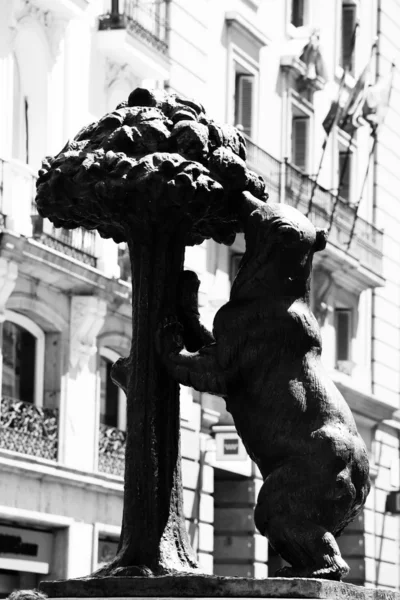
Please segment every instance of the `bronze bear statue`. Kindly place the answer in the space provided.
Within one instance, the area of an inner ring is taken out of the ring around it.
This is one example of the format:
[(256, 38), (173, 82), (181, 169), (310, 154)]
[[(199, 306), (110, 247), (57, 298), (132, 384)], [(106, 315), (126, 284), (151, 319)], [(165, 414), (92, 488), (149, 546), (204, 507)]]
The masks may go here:
[(370, 489), (368, 456), (349, 407), (321, 365), (321, 338), (318, 324), (310, 309), (309, 297), (313, 255), (326, 245), (326, 230), (317, 230), (308, 219), (295, 209), (285, 204), (262, 203), (248, 198), (243, 225), (246, 249), (231, 290), (230, 300), (215, 315), (212, 336), (200, 325), (197, 304), (198, 278), (193, 272), (185, 271), (183, 277), (183, 294), (178, 322), (165, 323), (160, 334), (159, 348), (165, 365), (176, 380), (201, 392), (206, 392), (224, 397), (239, 434), (250, 456), (258, 466), (264, 480), (255, 509), (255, 522), (259, 531), (268, 538), (271, 545), (291, 566), (279, 570), (276, 575), (286, 577), (313, 577), (339, 580), (349, 572), (335, 539), (362, 508)]

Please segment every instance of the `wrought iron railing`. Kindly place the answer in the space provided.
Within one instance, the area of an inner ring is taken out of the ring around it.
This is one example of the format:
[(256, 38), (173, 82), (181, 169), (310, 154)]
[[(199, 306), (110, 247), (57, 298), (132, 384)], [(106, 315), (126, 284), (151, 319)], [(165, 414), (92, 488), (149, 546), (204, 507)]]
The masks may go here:
[(101, 424), (100, 426), (98, 452), (98, 470), (101, 472), (123, 477), (124, 473), (126, 433), (119, 429)]
[[(371, 223), (356, 215), (356, 207), (341, 198), (337, 199), (333, 193), (317, 184), (315, 190), (310, 212), (310, 218), (315, 225), (320, 227), (329, 228), (332, 211), (335, 211), (329, 237), (329, 241), (335, 245), (347, 251), (357, 259), (366, 267), (381, 275), (382, 271), (382, 255), (383, 233)], [(304, 213), (308, 212), (310, 198), (314, 184), (313, 180), (308, 176), (289, 163), (285, 163), (285, 197), (287, 202)], [(351, 240), (352, 226), (355, 219), (354, 233)]]
[(33, 404), (7, 397), (2, 397), (0, 407), (0, 447), (7, 450), (56, 461), (58, 453), (58, 410), (38, 407)]
[(281, 162), (272, 156), (259, 146), (254, 143), (248, 136), (245, 136), (246, 140), (247, 156), (247, 162), (249, 167), (264, 178), (269, 196), (269, 200), (275, 202), (279, 201)]
[(97, 266), (96, 247), (96, 232), (86, 230), (80, 227), (75, 229), (56, 228), (49, 220), (43, 218), (38, 215), (36, 206), (34, 200), (31, 205), (32, 233), (32, 237), (45, 245), (87, 264), (95, 268)]
[(160, 52), (164, 54), (168, 54), (168, 33), (169, 29), (168, 0), (121, 0), (117, 1), (115, 0), (110, 2), (110, 12), (100, 17), (99, 22), (99, 30), (127, 28), (125, 29), (134, 36), (140, 38)]

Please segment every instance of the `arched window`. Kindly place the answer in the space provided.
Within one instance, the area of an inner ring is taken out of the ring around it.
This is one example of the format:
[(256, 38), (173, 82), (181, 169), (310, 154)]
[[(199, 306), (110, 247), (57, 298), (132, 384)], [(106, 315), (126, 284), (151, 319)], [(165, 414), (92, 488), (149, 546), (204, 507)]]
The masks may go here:
[(100, 423), (110, 427), (115, 427), (122, 430), (126, 430), (126, 402), (125, 395), (121, 389), (111, 380), (111, 370), (112, 364), (120, 357), (117, 353), (108, 348), (101, 348), (100, 353), (100, 362), (99, 366), (100, 376)]
[(34, 403), (40, 407), (43, 403), (43, 384), (45, 339), (44, 332), (32, 321), (23, 315), (6, 310), (6, 319), (3, 326), (2, 354), (3, 358), (2, 373), (2, 395), (26, 402)]

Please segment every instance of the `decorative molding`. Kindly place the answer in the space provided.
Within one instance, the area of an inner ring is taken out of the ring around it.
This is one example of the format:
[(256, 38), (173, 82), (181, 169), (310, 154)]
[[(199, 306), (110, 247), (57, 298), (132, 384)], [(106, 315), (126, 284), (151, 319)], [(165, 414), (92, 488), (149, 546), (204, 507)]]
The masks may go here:
[(8, 300), (15, 287), (18, 275), (18, 266), (16, 262), (0, 257), (0, 323), (4, 322), (5, 318), (5, 307)]
[(111, 88), (118, 80), (125, 79), (131, 85), (134, 78), (133, 72), (129, 64), (125, 63), (119, 63), (112, 60), (108, 57), (106, 57), (105, 64), (105, 83), (106, 89)]
[(242, 14), (236, 11), (228, 11), (225, 15), (225, 20), (228, 26), (237, 30), (241, 34), (245, 36), (259, 49), (265, 46), (269, 45), (270, 41), (268, 37), (252, 23), (245, 18)]
[(68, 23), (68, 19), (62, 17), (54, 12), (42, 9), (31, 0), (19, 0), (12, 16), (10, 26), (14, 37), (22, 23), (28, 19), (34, 19), (43, 29), (47, 39), (51, 56), (54, 61), (57, 59), (61, 51), (61, 43)]
[(71, 326), (70, 349), (70, 367), (82, 370), (88, 363), (90, 359), (97, 351), (97, 336), (103, 326), (105, 320), (107, 309), (107, 305), (106, 301), (94, 296), (72, 296), (71, 303)]

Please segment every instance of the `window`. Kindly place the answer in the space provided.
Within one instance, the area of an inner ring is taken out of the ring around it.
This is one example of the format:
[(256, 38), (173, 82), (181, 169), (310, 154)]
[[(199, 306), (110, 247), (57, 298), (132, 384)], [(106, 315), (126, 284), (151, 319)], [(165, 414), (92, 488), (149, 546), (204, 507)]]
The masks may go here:
[(123, 281), (131, 282), (132, 274), (131, 270), (131, 266), (128, 247), (126, 243), (124, 242), (118, 245), (118, 264), (120, 268), (120, 279), (125, 280)]
[(253, 113), (254, 91), (254, 75), (236, 72), (235, 89), (235, 125), (241, 129), (247, 136), (252, 137), (253, 127)]
[(348, 2), (343, 2), (341, 9), (341, 48), (340, 65), (345, 69), (347, 68), (350, 73), (354, 75), (354, 48), (356, 20), (356, 4)]
[(338, 182), (339, 196), (346, 201), (349, 202), (351, 201), (351, 187), (352, 157), (353, 159), (351, 150), (347, 150), (343, 151), (339, 151), (339, 163)]
[(301, 27), (305, 24), (304, 21), (304, 4), (305, 0), (291, 0), (291, 24), (296, 27)]
[(99, 373), (100, 379), (100, 424), (110, 427), (114, 427), (124, 431), (126, 430), (126, 398), (124, 392), (111, 380), (111, 369), (113, 364), (120, 356), (111, 349), (103, 347), (100, 351)]
[(335, 320), (336, 342), (336, 359), (337, 363), (344, 361), (351, 361), (351, 349), (352, 327), (352, 311), (348, 308), (335, 308)]
[(306, 172), (308, 167), (308, 154), (309, 150), (308, 146), (309, 134), (309, 118), (306, 116), (300, 116), (294, 115), (292, 118), (292, 164), (301, 170)]
[(32, 334), (21, 327), (11, 322), (7, 321), (3, 325), (3, 343), (2, 347), (3, 355), (3, 370), (2, 395), (27, 402), (34, 403), (35, 372), (36, 348), (36, 339)]
[(119, 389), (114, 383), (111, 378), (111, 370), (113, 362), (102, 356), (100, 358), (100, 423), (112, 427), (118, 427), (118, 411)]
[(23, 315), (6, 310), (6, 319), (3, 325), (2, 354), (2, 395), (13, 399), (31, 403), (41, 406), (43, 402), (44, 357), (45, 347), (45, 339), (44, 332), (33, 322)]

